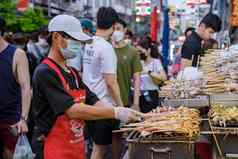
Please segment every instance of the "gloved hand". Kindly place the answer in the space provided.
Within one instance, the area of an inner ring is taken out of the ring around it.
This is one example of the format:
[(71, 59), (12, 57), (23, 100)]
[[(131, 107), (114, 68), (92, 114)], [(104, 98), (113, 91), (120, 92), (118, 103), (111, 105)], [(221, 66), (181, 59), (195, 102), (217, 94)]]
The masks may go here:
[(143, 118), (144, 114), (129, 108), (121, 107), (115, 107), (114, 110), (115, 115), (115, 119), (117, 119), (123, 122), (127, 123), (133, 121), (139, 121)]

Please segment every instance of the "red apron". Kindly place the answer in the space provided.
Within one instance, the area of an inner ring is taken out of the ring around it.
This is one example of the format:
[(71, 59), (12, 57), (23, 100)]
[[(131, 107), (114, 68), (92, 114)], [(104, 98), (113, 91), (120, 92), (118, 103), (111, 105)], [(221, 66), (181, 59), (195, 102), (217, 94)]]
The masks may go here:
[[(69, 119), (64, 113), (64, 115), (58, 116), (52, 128), (46, 138), (44, 144), (44, 159), (85, 159), (85, 154), (84, 139), (83, 132), (84, 126), (84, 122), (80, 120), (73, 120)], [(75, 102), (76, 102), (80, 103), (85, 101), (86, 91), (83, 89), (70, 89), (70, 88), (64, 77), (61, 72), (58, 66), (49, 59), (44, 59), (43, 63), (48, 65), (51, 69), (55, 71), (59, 77), (62, 83), (65, 90), (74, 98)], [(76, 72), (71, 68), (69, 68), (71, 73), (72, 73), (77, 83), (77, 86), (79, 86), (79, 80)]]

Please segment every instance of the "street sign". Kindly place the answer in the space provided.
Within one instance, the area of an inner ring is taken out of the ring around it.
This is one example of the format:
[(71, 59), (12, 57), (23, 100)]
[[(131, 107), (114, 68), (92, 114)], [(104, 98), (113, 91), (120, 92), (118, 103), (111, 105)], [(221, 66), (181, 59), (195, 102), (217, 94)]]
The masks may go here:
[(151, 0), (135, 0), (135, 4), (137, 5), (146, 4), (150, 4), (151, 2)]
[(136, 7), (135, 5), (135, 11), (136, 15), (142, 16), (146, 16), (151, 14), (151, 0), (136, 0), (135, 3)]
[(207, 4), (208, 2), (208, 0), (186, 0), (186, 4), (189, 6), (197, 5), (202, 4)]
[(145, 6), (147, 7), (136, 7), (136, 15), (147, 16), (145, 15), (150, 15), (151, 13), (151, 7), (149, 6)]

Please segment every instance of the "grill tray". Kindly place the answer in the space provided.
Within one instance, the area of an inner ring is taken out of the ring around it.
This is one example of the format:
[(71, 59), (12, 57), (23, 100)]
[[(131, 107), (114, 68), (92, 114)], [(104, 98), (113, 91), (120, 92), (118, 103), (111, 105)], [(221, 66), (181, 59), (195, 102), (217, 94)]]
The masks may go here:
[(149, 143), (166, 142), (172, 142), (189, 143), (195, 143), (193, 142), (197, 139), (193, 138), (188, 138), (182, 135), (183, 134), (171, 133), (173, 132), (165, 134), (155, 133), (152, 134), (147, 136), (146, 137), (141, 135), (140, 132), (134, 131), (132, 132), (131, 132), (127, 139), (128, 142), (145, 143)]
[(128, 149), (129, 159), (194, 159), (195, 157), (195, 139), (189, 139), (183, 136), (179, 136), (171, 133), (171, 135), (167, 135), (155, 134), (144, 137), (140, 135), (140, 133), (136, 131), (132, 131), (134, 132), (131, 132), (127, 139), (128, 145)]

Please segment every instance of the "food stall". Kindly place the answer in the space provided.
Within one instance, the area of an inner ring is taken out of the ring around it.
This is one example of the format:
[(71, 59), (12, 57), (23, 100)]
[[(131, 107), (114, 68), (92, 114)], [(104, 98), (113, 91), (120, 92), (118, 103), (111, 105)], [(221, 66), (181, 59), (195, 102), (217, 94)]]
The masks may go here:
[(238, 139), (238, 98), (237, 91), (230, 92), (229, 87), (230, 83), (237, 83), (238, 77), (237, 71), (238, 61), (238, 46), (235, 45), (225, 50), (209, 50), (202, 59), (202, 65), (200, 69), (203, 71), (207, 79), (207, 83), (204, 92), (210, 95), (210, 100), (211, 108), (208, 114), (208, 120), (210, 128), (210, 132), (206, 132), (212, 135), (213, 138), (214, 158), (238, 158), (238, 151), (237, 147)]
[(126, 132), (126, 139), (128, 146), (128, 159), (155, 159), (165, 159), (189, 159), (202, 158), (198, 153), (196, 144), (200, 142), (201, 138), (209, 141), (213, 146), (213, 159), (224, 158), (238, 158), (238, 95), (236, 90), (232, 92), (228, 89), (230, 83), (238, 83), (238, 75), (237, 71), (238, 61), (238, 45), (235, 45), (225, 50), (208, 50), (205, 55), (201, 58), (201, 68), (189, 68), (182, 71), (177, 78), (167, 82), (160, 92), (160, 97), (163, 96), (162, 106), (147, 114), (151, 118), (146, 118), (140, 122), (123, 125), (119, 131)]

